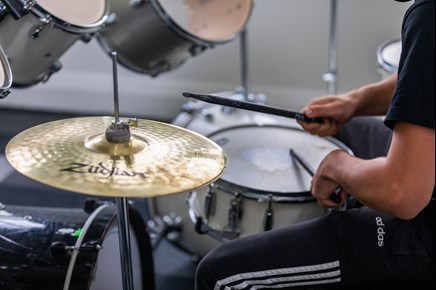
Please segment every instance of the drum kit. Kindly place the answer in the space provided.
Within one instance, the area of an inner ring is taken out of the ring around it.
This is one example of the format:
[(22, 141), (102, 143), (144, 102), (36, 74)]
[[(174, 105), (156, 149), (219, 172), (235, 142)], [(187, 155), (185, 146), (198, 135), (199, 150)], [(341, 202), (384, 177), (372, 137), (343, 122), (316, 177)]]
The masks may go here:
[[(79, 40), (87, 42), (95, 38), (113, 61), (114, 91), (114, 117), (103, 116), (74, 118), (45, 123), (23, 131), (11, 139), (6, 148), (7, 161), (21, 174), (48, 186), (87, 195), (116, 198), (116, 206), (104, 203), (85, 214), (74, 210), (56, 211), (47, 209), (47, 216), (30, 208), (0, 206), (0, 225), (8, 224), (8, 231), (0, 231), (0, 248), (20, 256), (20, 265), (16, 267), (1, 251), (0, 280), (25, 289), (36, 289), (32, 281), (38, 281), (42, 289), (75, 289), (110, 289), (114, 284), (125, 290), (153, 288), (143, 268), (152, 266), (147, 258), (144, 250), (146, 226), (155, 239), (166, 238), (191, 255), (202, 257), (218, 245), (227, 241), (318, 217), (327, 212), (321, 209), (309, 192), (311, 176), (291, 157), (290, 150), (300, 153), (315, 169), (324, 157), (333, 150), (352, 151), (336, 139), (315, 137), (306, 133), (283, 116), (241, 110), (225, 105), (207, 104), (197, 101), (188, 101), (171, 124), (148, 120), (120, 117), (116, 67), (118, 63), (134, 71), (155, 77), (172, 70), (206, 49), (231, 41), (241, 34), (241, 44), (245, 46), (245, 29), (253, 4), (251, 0), (222, 0), (218, 1), (128, 0), (1, 0), (0, 8), (0, 98), (5, 98), (13, 87), (26, 87), (49, 80), (51, 75), (61, 70), (60, 57)], [(145, 226), (132, 223), (135, 214), (128, 202), (128, 198), (147, 198), (152, 219)], [(249, 101), (265, 108), (265, 96), (249, 94), (245, 85), (243, 90), (217, 93), (228, 100)], [(57, 277), (49, 283), (41, 277), (35, 280), (34, 276), (43, 271), (56, 273)], [(247, 83), (246, 57), (243, 50), (243, 83)], [(110, 268), (108, 264), (121, 265), (118, 270)], [(47, 226), (47, 219), (52, 219), (52, 225)], [(115, 251), (119, 252), (118, 258), (112, 256)]]

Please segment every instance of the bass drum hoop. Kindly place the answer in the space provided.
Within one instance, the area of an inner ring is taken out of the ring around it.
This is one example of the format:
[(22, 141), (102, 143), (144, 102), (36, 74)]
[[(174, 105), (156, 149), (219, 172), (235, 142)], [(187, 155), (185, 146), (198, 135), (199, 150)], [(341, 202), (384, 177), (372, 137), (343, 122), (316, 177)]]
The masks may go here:
[(30, 11), (44, 23), (51, 24), (56, 27), (70, 33), (79, 34), (95, 32), (107, 21), (109, 14), (109, 6), (107, 0), (104, 0), (105, 6), (105, 10), (100, 20), (94, 23), (86, 25), (80, 25), (69, 23), (68, 21), (54, 15), (47, 10), (36, 2), (32, 7)]

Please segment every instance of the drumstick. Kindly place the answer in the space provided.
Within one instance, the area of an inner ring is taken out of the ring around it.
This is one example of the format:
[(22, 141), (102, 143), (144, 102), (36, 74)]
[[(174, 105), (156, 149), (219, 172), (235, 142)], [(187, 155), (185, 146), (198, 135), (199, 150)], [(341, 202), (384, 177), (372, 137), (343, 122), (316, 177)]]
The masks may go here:
[[(291, 156), (313, 177), (315, 175), (315, 171), (314, 170), (306, 160), (305, 160), (298, 154), (292, 149), (290, 151)], [(342, 189), (343, 188), (339, 187), (332, 193), (331, 198), (335, 203), (339, 204), (343, 201), (342, 200), (339, 194)]]
[(193, 98), (202, 101), (210, 103), (215, 104), (247, 110), (290, 118), (307, 122), (312, 122), (323, 123), (322, 118), (310, 118), (306, 116), (302, 113), (297, 112), (269, 106), (256, 104), (248, 102), (241, 101), (219, 97), (214, 95), (198, 94), (184, 92), (182, 96), (189, 98)]

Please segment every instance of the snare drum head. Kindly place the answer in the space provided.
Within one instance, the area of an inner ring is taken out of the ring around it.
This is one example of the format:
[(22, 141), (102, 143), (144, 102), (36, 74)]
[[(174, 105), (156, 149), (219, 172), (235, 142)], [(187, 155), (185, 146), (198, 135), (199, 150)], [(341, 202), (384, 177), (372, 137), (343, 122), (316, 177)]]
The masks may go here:
[(164, 11), (180, 28), (194, 36), (207, 41), (216, 42), (225, 41), (237, 34), (243, 29), (251, 13), (252, 4), (252, 0), (224, 0), (214, 1), (184, 0), (180, 1), (168, 0), (156, 0)]
[(84, 27), (94, 26), (101, 23), (102, 20), (107, 12), (107, 7), (106, 0), (73, 0), (75, 1), (67, 0), (37, 0), (37, 5), (54, 17), (73, 25)]
[(10, 65), (6, 56), (0, 44), (0, 89), (6, 89), (10, 87), (12, 83), (12, 74)]
[(312, 177), (300, 166), (293, 160), (290, 154), (291, 149), (298, 153), (315, 169), (317, 168), (324, 157), (333, 150), (340, 149), (351, 152), (344, 144), (333, 138), (323, 138), (312, 135), (298, 128), (270, 125), (261, 126), (251, 125), (244, 125), (221, 130), (207, 136), (222, 147), (228, 158), (228, 166), (221, 180), (254, 191), (281, 193), (300, 193), (309, 191)]

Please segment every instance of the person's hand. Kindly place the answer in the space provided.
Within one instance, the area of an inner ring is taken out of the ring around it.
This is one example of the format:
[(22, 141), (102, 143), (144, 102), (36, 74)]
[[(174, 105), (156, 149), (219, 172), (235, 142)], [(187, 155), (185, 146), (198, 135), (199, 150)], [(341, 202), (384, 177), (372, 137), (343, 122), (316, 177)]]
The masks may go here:
[(310, 118), (322, 118), (324, 123), (310, 123), (302, 121), (296, 121), (301, 125), (303, 129), (311, 134), (321, 136), (321, 137), (330, 136), (336, 134), (341, 126), (349, 121), (354, 115), (356, 109), (351, 101), (353, 97), (349, 94), (334, 96), (325, 96), (316, 98), (309, 102), (301, 111), (305, 115)]
[(331, 172), (331, 167), (336, 165), (338, 158), (340, 154), (346, 154), (340, 150), (335, 150), (326, 156), (321, 162), (312, 180), (311, 185), (310, 191), (317, 200), (318, 204), (323, 208), (328, 208), (339, 207), (343, 205), (347, 197), (346, 191), (342, 190), (338, 193), (341, 199), (341, 203), (337, 203), (333, 201), (331, 197), (333, 192), (335, 192), (340, 185), (335, 182), (329, 175)]

